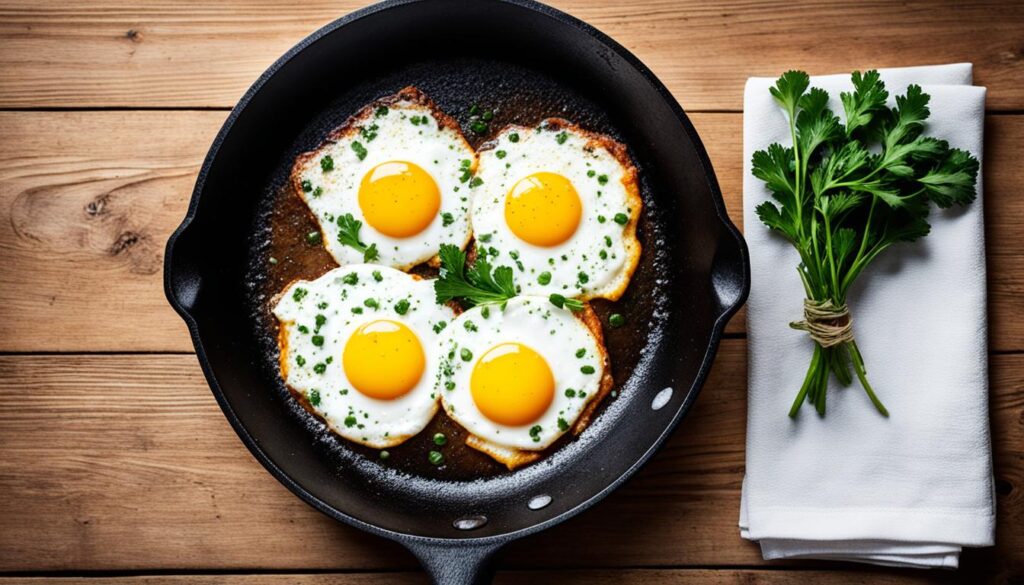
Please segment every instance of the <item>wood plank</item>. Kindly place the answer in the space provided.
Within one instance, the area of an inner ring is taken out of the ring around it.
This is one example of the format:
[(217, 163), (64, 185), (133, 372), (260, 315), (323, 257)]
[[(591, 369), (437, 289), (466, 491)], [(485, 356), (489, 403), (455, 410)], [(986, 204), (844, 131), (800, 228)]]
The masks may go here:
[[(0, 241), (8, 269), (0, 272), (0, 319), (7, 333), (0, 337), (0, 351), (191, 351), (185, 327), (164, 301), (161, 268), (164, 241), (183, 217), (194, 180), (208, 145), (226, 115), (222, 112), (0, 112)], [(1018, 243), (1024, 239), (1024, 199), (1015, 195), (1024, 176), (1018, 161), (1024, 158), (1024, 116), (1002, 115), (988, 117), (984, 175), (989, 259), (990, 347), (1002, 351), (1024, 349), (1024, 305), (1024, 252)], [(741, 225), (742, 169), (742, 116), (735, 114), (694, 114), (693, 119), (706, 144), (732, 217)], [(743, 333), (746, 322), (742, 313), (729, 324), (730, 333)], [(59, 317), (59, 334), (39, 323), (51, 323)]]
[[(219, 411), (191, 355), (0, 356), (0, 552), (0, 571), (175, 570), (367, 570), (415, 568), (413, 557), (395, 545), (334, 522), (305, 506), (281, 486), (250, 457)], [(746, 357), (744, 340), (726, 340), (711, 377), (694, 410), (666, 446), (638, 476), (596, 508), (560, 526), (510, 546), (499, 561), (506, 568), (684, 566), (764, 566), (756, 546), (739, 538), (736, 526), (744, 459)], [(1024, 353), (992, 357), (992, 409), (999, 517), (996, 549), (967, 551), (963, 564), (989, 573), (1024, 572), (1024, 436)]]
[(163, 296), (162, 270), (165, 241), (184, 215), (199, 166), (226, 114), (222, 112), (186, 112), (164, 113), (115, 112), (7, 113), (0, 115), (0, 233), (0, 245), (7, 268), (0, 272), (0, 318), (5, 324), (0, 351), (192, 350), (185, 327)]
[[(1024, 109), (1024, 53), (1019, 32), (1024, 23), (1024, 4), (994, 0), (974, 2), (892, 2), (885, 0), (858, 2), (799, 0), (787, 3), (741, 0), (707, 3), (696, 0), (645, 0), (627, 3), (554, 0), (550, 3), (595, 25), (631, 50), (657, 74), (687, 109), (740, 110), (743, 82), (750, 75), (772, 76), (795, 66), (816, 74), (863, 68), (966, 61), (975, 62), (977, 83), (988, 86), (990, 109)], [(59, 3), (7, 0), (0, 12), (0, 107), (232, 106), (259, 74), (287, 49), (324, 24), (366, 4), (363, 0), (320, 0), (304, 2), (298, 11), (291, 3), (234, 0), (222, 2), (148, 2), (140, 5), (132, 0), (71, 0)]]
[[(766, 570), (648, 569), (614, 570), (510, 571), (501, 571), (495, 576), (495, 585), (526, 583), (537, 585), (605, 585), (618, 584), (631, 585), (674, 585), (681, 583), (700, 585), (747, 585), (754, 583), (769, 585), (802, 585), (808, 583), (831, 583), (837, 585), (862, 585), (866, 583), (881, 585), (900, 585), (946, 583), (978, 583), (973, 574), (963, 572), (903, 571), (893, 569), (861, 568), (840, 570)], [(291, 585), (369, 585), (385, 582), (397, 585), (425, 584), (429, 581), (423, 573), (403, 572), (382, 573), (270, 574), (248, 575), (170, 575), (103, 578), (104, 583), (111, 585), (277, 585), (284, 583)], [(23, 578), (13, 579), (0, 577), (0, 585), (93, 585), (97, 580), (88, 577)]]

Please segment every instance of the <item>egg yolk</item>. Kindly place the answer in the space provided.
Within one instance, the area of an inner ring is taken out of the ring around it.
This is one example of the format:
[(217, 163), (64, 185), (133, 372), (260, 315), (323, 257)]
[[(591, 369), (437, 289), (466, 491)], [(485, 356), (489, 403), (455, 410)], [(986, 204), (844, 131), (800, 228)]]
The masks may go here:
[(396, 238), (406, 238), (421, 233), (437, 217), (441, 202), (440, 190), (431, 175), (414, 163), (403, 161), (389, 161), (377, 165), (362, 178), (358, 194), (358, 201), (366, 222), (381, 234)]
[(494, 346), (482, 355), (472, 371), (470, 383), (471, 395), (477, 407), (484, 416), (497, 423), (510, 426), (522, 426), (535, 421), (548, 409), (554, 398), (555, 386), (553, 374), (546, 360), (533, 349), (518, 343), (504, 343)]
[(514, 185), (506, 197), (505, 206), (505, 220), (512, 232), (523, 241), (537, 246), (548, 247), (560, 244), (568, 240), (578, 228), (582, 213), (582, 205), (579, 195), (569, 180), (562, 175), (548, 172), (539, 172), (521, 179)]
[(388, 320), (377, 320), (360, 325), (349, 338), (343, 352), (343, 367), (348, 380), (356, 390), (369, 397), (382, 400), (394, 399), (405, 395), (416, 386), (423, 374), (426, 361), (422, 346), (416, 334), (402, 323)]

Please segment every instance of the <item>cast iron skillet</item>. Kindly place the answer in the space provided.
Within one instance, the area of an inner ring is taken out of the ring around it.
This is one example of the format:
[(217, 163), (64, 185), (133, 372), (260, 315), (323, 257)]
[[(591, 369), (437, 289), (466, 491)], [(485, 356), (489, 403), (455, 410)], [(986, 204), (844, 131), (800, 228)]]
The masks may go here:
[[(216, 138), (200, 172), (186, 218), (167, 243), (165, 273), (166, 296), (189, 326), (202, 369), (225, 415), (256, 458), (290, 490), (326, 515), (407, 546), (438, 583), (485, 583), (491, 557), (503, 544), (560, 523), (599, 501), (637, 471), (661, 445), (692, 404), (708, 372), (726, 322), (747, 298), (749, 269), (744, 241), (728, 218), (711, 164), (692, 125), (666, 88), (627, 50), (585, 23), (531, 0), (394, 0), (371, 6), (327, 25), (294, 47), (263, 74), (236, 106)], [(576, 441), (570, 442), (541, 462), (518, 471), (473, 482), (402, 476), (370, 460), (325, 445), (302, 417), (294, 415), (291, 401), (265, 363), (261, 337), (252, 324), (252, 258), (266, 234), (259, 231), (259, 215), (296, 154), (315, 145), (325, 132), (368, 101), (410, 84), (416, 84), (450, 113), (464, 112), (473, 101), (489, 101), (538, 116), (563, 115), (591, 129), (610, 133), (627, 144), (640, 169), (645, 207), (642, 225), (645, 245), (642, 268), (648, 276), (629, 292), (636, 361), (628, 379), (619, 379), (619, 396)]]

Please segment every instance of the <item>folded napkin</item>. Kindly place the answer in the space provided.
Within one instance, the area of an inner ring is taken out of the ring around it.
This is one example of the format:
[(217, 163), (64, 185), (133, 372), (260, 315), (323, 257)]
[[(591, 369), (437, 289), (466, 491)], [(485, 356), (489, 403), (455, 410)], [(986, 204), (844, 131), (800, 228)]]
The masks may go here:
[[(746, 85), (744, 108), (744, 219), (751, 264), (752, 288), (747, 305), (749, 380), (746, 474), (743, 485), (740, 524), (742, 537), (760, 542), (764, 559), (817, 558), (911, 567), (957, 567), (962, 546), (992, 546), (994, 535), (994, 499), (988, 415), (986, 292), (983, 216), (980, 174), (977, 200), (965, 209), (931, 211), (932, 234), (920, 241), (893, 246), (868, 268), (848, 296), (855, 332), (874, 389), (892, 415), (886, 419), (875, 410), (856, 379), (844, 390), (833, 379), (824, 419), (806, 403), (795, 420), (786, 415), (805, 375), (813, 346), (807, 335), (786, 326), (802, 316), (803, 290), (795, 267), (799, 259), (793, 247), (761, 224), (753, 209), (770, 196), (762, 182), (751, 175), (751, 155), (774, 142), (791, 143), (786, 117), (768, 92), (775, 78), (751, 78)], [(891, 100), (915, 82), (932, 97), (927, 133), (982, 158), (985, 88), (971, 86), (971, 64), (881, 70)], [(811, 77), (811, 85), (829, 91), (832, 110), (842, 117), (840, 91), (852, 91), (849, 75)]]

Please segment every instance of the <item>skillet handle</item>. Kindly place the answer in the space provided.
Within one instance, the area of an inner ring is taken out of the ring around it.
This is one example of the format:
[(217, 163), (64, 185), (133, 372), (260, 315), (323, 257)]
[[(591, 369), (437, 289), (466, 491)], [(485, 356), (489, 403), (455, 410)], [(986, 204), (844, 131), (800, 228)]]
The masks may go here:
[(720, 317), (727, 319), (737, 312), (746, 300), (750, 290), (750, 273), (748, 252), (745, 241), (736, 228), (730, 224), (727, 227), (713, 258), (711, 270), (711, 283), (718, 301)]
[(402, 541), (403, 545), (416, 556), (434, 585), (487, 585), (492, 582), (494, 571), (492, 560), (504, 543), (492, 544), (455, 543), (412, 541)]
[(197, 303), (201, 282), (199, 263), (202, 256), (198, 226), (193, 222), (185, 222), (172, 234), (168, 241), (165, 253), (164, 277), (165, 293), (170, 303), (178, 313), (187, 318)]

